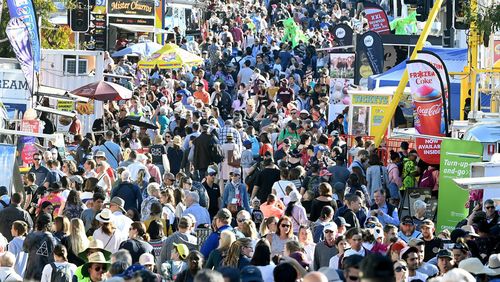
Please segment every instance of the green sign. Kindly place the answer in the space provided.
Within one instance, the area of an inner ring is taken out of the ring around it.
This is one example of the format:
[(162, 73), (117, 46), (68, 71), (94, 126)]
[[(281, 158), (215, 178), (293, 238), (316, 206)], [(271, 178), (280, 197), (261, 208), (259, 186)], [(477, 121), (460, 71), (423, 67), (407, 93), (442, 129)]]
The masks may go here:
[(478, 162), (482, 161), (483, 146), (480, 142), (445, 139), (441, 144), (440, 168), (439, 183), (438, 211), (436, 233), (446, 229), (453, 230), (458, 222), (464, 219), (468, 216), (468, 210), (465, 206), (469, 196), (469, 192), (460, 188), (453, 181), (453, 179), (464, 178), (470, 177), (470, 164), (474, 162)]

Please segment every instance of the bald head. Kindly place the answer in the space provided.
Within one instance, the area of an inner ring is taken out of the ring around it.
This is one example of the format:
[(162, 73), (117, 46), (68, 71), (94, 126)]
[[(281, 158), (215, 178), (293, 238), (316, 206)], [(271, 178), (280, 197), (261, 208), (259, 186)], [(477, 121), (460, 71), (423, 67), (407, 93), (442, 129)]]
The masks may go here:
[(312, 272), (311, 272), (305, 275), (303, 279), (303, 282), (328, 282), (328, 279), (323, 273), (316, 271)]

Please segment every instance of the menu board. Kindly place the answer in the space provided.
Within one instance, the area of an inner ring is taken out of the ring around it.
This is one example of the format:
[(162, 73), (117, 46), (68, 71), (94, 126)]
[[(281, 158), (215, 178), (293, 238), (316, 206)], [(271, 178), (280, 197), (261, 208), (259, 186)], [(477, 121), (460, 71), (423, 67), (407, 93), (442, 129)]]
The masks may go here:
[(91, 12), (90, 15), (90, 23), (88, 32), (85, 35), (85, 40), (84, 45), (87, 50), (103, 51), (107, 49), (106, 47), (107, 43), (107, 21), (106, 14), (98, 14)]

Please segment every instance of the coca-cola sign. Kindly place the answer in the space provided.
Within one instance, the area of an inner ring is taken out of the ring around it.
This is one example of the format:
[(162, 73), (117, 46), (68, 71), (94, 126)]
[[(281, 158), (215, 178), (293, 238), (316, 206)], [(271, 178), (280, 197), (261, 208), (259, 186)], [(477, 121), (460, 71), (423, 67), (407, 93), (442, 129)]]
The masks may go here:
[(441, 113), (441, 109), (439, 105), (437, 104), (435, 104), (430, 107), (423, 107), (421, 106), (417, 107), (416, 111), (419, 116), (425, 116), (429, 117), (431, 116), (440, 115)]
[[(409, 81), (414, 108), (415, 129), (418, 133), (428, 136), (445, 136), (445, 124), (443, 107), (444, 103), (443, 94), (444, 92), (442, 82), (439, 73), (433, 65), (426, 61), (420, 60), (416, 60), (407, 62), (407, 68), (409, 76)], [(436, 140), (432, 141), (428, 138), (418, 138), (417, 147), (417, 151), (422, 160), (430, 164), (438, 164), (440, 156), (440, 141)]]

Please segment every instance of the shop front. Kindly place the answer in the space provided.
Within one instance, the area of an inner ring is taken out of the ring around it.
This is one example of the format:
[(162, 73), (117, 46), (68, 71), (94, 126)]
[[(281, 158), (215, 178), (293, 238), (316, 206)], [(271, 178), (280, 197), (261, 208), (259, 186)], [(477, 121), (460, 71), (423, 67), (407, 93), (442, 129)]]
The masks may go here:
[(136, 43), (142, 40), (153, 40), (155, 34), (159, 34), (164, 32), (163, 30), (155, 27), (155, 4), (159, 1), (143, 0), (107, 0), (108, 26), (108, 46), (110, 50), (118, 50), (126, 47), (128, 43)]

